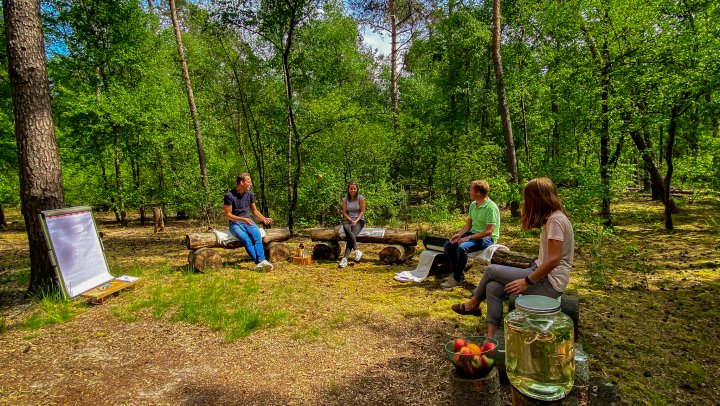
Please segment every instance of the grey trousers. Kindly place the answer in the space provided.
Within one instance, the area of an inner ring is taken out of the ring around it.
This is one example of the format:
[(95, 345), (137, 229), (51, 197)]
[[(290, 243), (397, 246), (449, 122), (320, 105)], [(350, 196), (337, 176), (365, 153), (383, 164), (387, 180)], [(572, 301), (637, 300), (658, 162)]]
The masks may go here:
[[(503, 301), (506, 296), (504, 289), (506, 284), (515, 280), (520, 279), (530, 275), (538, 266), (533, 265), (532, 267), (524, 269), (501, 265), (491, 264), (486, 269), (477, 287), (473, 292), (473, 296), (481, 301), (485, 300), (487, 303), (487, 323), (500, 327), (503, 320)], [(522, 294), (547, 296), (555, 298), (559, 297), (562, 293), (555, 290), (550, 283), (546, 276), (528, 287)]]
[(346, 248), (344, 254), (344, 258), (348, 258), (350, 253), (352, 249), (357, 249), (356, 237), (364, 227), (365, 223), (365, 220), (360, 220), (352, 227), (348, 221), (343, 221), (343, 226), (346, 236)]

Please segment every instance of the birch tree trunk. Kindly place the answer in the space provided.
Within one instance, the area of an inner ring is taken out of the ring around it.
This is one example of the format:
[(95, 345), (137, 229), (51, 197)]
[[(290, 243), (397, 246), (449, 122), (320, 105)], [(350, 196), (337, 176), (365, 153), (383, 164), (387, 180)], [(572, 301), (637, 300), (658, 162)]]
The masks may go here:
[(3, 10), (8, 56), (8, 67), (12, 98), (19, 166), (21, 209), (25, 222), (30, 248), (31, 272), (28, 294), (38, 293), (54, 286), (56, 280), (39, 218), (40, 211), (61, 208), (65, 205), (60, 163), (51, 108), (50, 92), (40, 10), (40, 0), (3, 0)]

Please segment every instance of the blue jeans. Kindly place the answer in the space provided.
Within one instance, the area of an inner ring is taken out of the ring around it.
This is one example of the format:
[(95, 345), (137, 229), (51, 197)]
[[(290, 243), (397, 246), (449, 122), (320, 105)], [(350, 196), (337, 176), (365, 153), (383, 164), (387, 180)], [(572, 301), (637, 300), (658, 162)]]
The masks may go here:
[[(453, 265), (453, 276), (455, 280), (460, 281), (464, 280), (464, 270), (467, 263), (469, 253), (480, 251), (490, 246), (493, 243), (491, 235), (480, 239), (472, 239), (466, 242), (459, 244), (447, 241), (444, 246), (444, 250)], [(462, 236), (463, 238), (473, 234), (472, 232), (467, 232)]]
[(240, 240), (253, 262), (257, 264), (265, 260), (264, 249), (259, 229), (256, 223), (246, 224), (245, 222), (235, 221), (229, 221), (229, 232), (234, 236)]

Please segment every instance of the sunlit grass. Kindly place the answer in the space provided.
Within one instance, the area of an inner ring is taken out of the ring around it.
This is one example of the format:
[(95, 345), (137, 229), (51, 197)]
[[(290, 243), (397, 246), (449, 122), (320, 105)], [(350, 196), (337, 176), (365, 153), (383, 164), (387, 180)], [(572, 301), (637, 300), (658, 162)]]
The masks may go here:
[(230, 341), (247, 336), (257, 329), (270, 327), (286, 323), (289, 315), (287, 308), (282, 302), (296, 296), (291, 286), (277, 286), (265, 294), (262, 285), (261, 275), (247, 272), (220, 272), (213, 274), (197, 274), (184, 270), (171, 274), (161, 272), (162, 276), (149, 282), (146, 287), (128, 299), (126, 303), (119, 304), (113, 307), (113, 313), (121, 319), (128, 321), (138, 320), (146, 313), (155, 318), (205, 325), (212, 330), (222, 333), (225, 338)]
[(30, 315), (25, 321), (22, 326), (27, 329), (37, 329), (52, 324), (56, 324), (65, 322), (71, 319), (77, 314), (87, 307), (86, 303), (75, 301), (69, 301), (64, 298), (61, 292), (55, 290), (50, 292), (41, 294), (32, 308)]

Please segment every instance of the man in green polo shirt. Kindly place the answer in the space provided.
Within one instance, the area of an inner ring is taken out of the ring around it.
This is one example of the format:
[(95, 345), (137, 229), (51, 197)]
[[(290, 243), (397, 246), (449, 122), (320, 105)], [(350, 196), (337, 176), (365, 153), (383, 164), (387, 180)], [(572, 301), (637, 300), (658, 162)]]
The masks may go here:
[(487, 197), (490, 190), (489, 184), (484, 180), (471, 181), (469, 193), (472, 200), (469, 209), (466, 224), (445, 243), (444, 250), (453, 265), (453, 275), (440, 285), (444, 288), (451, 288), (462, 285), (464, 278), (464, 272), (469, 253), (480, 251), (497, 242), (500, 234), (500, 215), (498, 205)]

